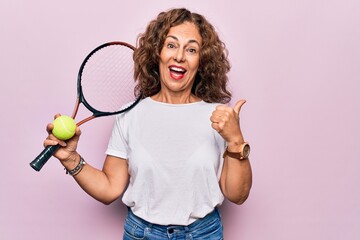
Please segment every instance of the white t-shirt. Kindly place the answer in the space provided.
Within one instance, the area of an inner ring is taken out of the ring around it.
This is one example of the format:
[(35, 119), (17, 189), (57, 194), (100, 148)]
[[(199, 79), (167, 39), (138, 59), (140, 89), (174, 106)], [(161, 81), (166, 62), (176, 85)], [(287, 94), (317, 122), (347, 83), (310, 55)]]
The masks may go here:
[(223, 202), (224, 197), (221, 191), (219, 184), (223, 163), (222, 154), (225, 149), (225, 141), (211, 126), (210, 116), (218, 104), (208, 103), (203, 101), (186, 104), (169, 104), (155, 101), (150, 98), (146, 98), (128, 112), (117, 116), (106, 154), (127, 159), (129, 168), (130, 180), (122, 199), (125, 204), (131, 208), (134, 214), (151, 223), (165, 225), (187, 225), (206, 215)]

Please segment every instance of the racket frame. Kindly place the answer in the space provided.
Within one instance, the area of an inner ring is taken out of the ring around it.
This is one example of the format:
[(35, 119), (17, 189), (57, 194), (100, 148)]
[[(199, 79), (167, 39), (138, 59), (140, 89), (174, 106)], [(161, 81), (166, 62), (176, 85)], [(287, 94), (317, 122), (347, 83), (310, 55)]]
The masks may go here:
[(100, 111), (94, 108), (87, 102), (86, 98), (83, 93), (81, 84), (82, 74), (85, 66), (89, 59), (98, 51), (103, 48), (108, 47), (112, 45), (121, 45), (127, 47), (132, 50), (134, 51), (136, 48), (130, 44), (125, 42), (117, 41), (111, 41), (113, 42), (108, 42), (101, 45), (97, 47), (88, 54), (83, 61), (81, 65), (78, 73), (77, 82), (77, 97), (73, 113), (72, 112), (72, 117), (74, 120), (76, 116), (79, 108), (80, 103), (82, 103), (89, 111), (93, 113), (93, 115), (86, 118), (82, 120), (77, 123), (77, 127), (88, 121), (97, 117), (114, 115), (122, 113), (127, 111), (133, 108), (142, 98), (141, 93), (136, 99), (134, 103), (125, 108), (115, 112), (110, 112), (112, 113)]
[[(134, 102), (128, 106), (118, 111), (114, 112), (106, 112), (100, 111), (92, 107), (87, 101), (82, 91), (81, 79), (82, 73), (87, 62), (93, 54), (103, 48), (108, 47), (112, 45), (121, 45), (130, 48), (131, 50), (135, 50), (135, 47), (125, 42), (114, 41), (112, 42), (108, 42), (101, 45), (97, 47), (89, 53), (83, 61), (81, 65), (78, 73), (77, 82), (77, 97), (72, 115), (73, 120), (76, 116), (81, 102), (91, 113), (92, 111), (93, 115), (86, 118), (78, 122), (76, 125), (79, 126), (88, 121), (97, 117), (114, 115), (122, 113), (127, 111), (131, 109), (141, 101), (142, 97), (141, 92)], [(30, 165), (35, 171), (40, 171), (41, 169), (49, 159), (58, 149), (61, 145), (50, 145), (45, 148), (31, 163), (30, 161)]]

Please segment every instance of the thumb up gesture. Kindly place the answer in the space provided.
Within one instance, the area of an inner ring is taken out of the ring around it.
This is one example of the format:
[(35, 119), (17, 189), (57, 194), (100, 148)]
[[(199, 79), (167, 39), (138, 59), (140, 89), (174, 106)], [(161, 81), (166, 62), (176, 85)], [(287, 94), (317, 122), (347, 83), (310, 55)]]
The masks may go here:
[(237, 102), (233, 108), (229, 106), (223, 105), (218, 105), (215, 110), (214, 110), (210, 119), (212, 123), (211, 125), (213, 129), (215, 129), (224, 139), (228, 144), (240, 144), (244, 141), (241, 130), (240, 125), (239, 116), (242, 106), (247, 102), (243, 99)]

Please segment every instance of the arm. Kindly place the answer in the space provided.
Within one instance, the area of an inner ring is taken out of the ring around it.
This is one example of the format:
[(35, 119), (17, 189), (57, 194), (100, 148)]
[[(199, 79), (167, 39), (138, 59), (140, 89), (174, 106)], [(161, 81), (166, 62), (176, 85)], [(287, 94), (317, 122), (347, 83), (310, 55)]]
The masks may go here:
[[(118, 198), (124, 191), (127, 185), (129, 178), (127, 160), (108, 155), (105, 160), (104, 165), (102, 170), (99, 170), (86, 163), (81, 171), (74, 178), (83, 190), (91, 196), (104, 204), (109, 204)], [(46, 146), (60, 144), (60, 147), (54, 155), (55, 157), (59, 159), (61, 163), (66, 169), (71, 170), (75, 168), (80, 163), (80, 156), (76, 151), (77, 145), (81, 132), (79, 128), (76, 129), (76, 133), (74, 137), (67, 141), (62, 141), (54, 137), (51, 133), (53, 126), (54, 125), (50, 124), (46, 127), (49, 135), (43, 144)]]
[[(127, 185), (129, 179), (127, 161), (123, 159), (108, 155), (105, 160), (102, 171), (95, 168), (86, 163), (80, 173), (74, 176), (74, 178), (81, 188), (91, 196), (97, 200), (105, 204), (109, 204), (117, 199), (124, 191)], [(79, 162), (80, 161), (80, 157), (78, 153), (75, 153), (75, 157), (77, 160), (70, 165), (62, 162), (66, 169), (74, 169)]]
[[(247, 198), (250, 192), (252, 181), (252, 173), (249, 159), (243, 160), (239, 160), (225, 155), (223, 168), (220, 181), (220, 185), (224, 195), (232, 202), (238, 204), (242, 204)], [(212, 126), (224, 139), (227, 143), (228, 149), (231, 152), (240, 152), (240, 145), (244, 142), (239, 123), (239, 116), (240, 110), (245, 101), (244, 99), (237, 102), (234, 108), (222, 105), (218, 106), (211, 116)]]
[[(239, 205), (246, 201), (249, 195), (252, 184), (252, 174), (251, 167), (249, 159), (239, 160), (225, 155), (223, 168), (220, 181), (220, 185), (223, 193), (229, 200)], [(236, 150), (236, 147), (231, 147), (231, 145), (228, 145), (228, 150), (234, 152), (239, 152), (239, 150)]]

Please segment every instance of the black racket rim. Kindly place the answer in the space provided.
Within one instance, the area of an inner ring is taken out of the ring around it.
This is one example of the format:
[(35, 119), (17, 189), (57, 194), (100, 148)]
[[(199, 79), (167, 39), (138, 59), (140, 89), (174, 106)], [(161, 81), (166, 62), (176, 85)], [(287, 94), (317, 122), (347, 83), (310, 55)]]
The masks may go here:
[(113, 45), (119, 45), (127, 47), (132, 50), (134, 51), (136, 48), (132, 45), (128, 43), (120, 41), (111, 41), (113, 42), (108, 42), (100, 45), (93, 50), (86, 56), (81, 65), (78, 73), (77, 84), (77, 92), (79, 100), (88, 110), (92, 112), (94, 117), (105, 116), (113, 115), (122, 113), (131, 109), (142, 99), (142, 95), (140, 94), (133, 103), (126, 107), (118, 111), (112, 112), (104, 112), (94, 108), (87, 102), (86, 98), (83, 93), (81, 84), (82, 74), (85, 66), (89, 59), (98, 51), (106, 47)]

